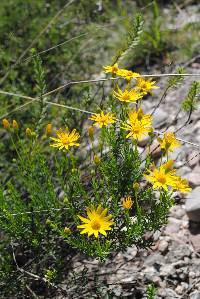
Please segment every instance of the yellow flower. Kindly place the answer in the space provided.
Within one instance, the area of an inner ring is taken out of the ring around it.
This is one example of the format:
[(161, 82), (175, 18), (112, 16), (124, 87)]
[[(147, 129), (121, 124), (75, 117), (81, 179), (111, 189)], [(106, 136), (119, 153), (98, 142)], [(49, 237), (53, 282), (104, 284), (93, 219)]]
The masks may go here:
[(113, 75), (117, 74), (117, 73), (119, 69), (118, 64), (116, 63), (113, 65), (109, 65), (104, 67), (105, 73), (112, 73)]
[(161, 138), (157, 138), (159, 143), (160, 143), (160, 147), (166, 151), (166, 153), (171, 152), (172, 152), (174, 148), (176, 148), (180, 146), (180, 142), (176, 139), (175, 134), (171, 132), (166, 132), (164, 135), (163, 139)]
[(175, 180), (172, 183), (172, 185), (173, 189), (184, 193), (185, 192), (187, 192), (191, 190), (191, 189), (188, 185), (188, 181), (185, 179), (180, 178), (182, 177), (177, 176)]
[(153, 188), (155, 189), (159, 188), (158, 189), (162, 188), (167, 191), (168, 191), (168, 187), (172, 187), (173, 185), (174, 180), (178, 179), (177, 178), (177, 176), (175, 176), (176, 170), (170, 170), (169, 168), (169, 164), (167, 164), (168, 162), (162, 165), (161, 165), (159, 169), (154, 168), (153, 171), (150, 171), (149, 169), (149, 175), (145, 175), (146, 179), (150, 182), (153, 183)]
[(10, 128), (10, 124), (8, 120), (4, 118), (2, 121), (2, 126), (3, 124), (4, 129), (9, 129)]
[(129, 102), (135, 103), (135, 102), (143, 97), (143, 94), (140, 93), (136, 90), (135, 89), (131, 90), (125, 89), (123, 92), (118, 86), (118, 92), (114, 91), (113, 95), (120, 101), (122, 102), (131, 103)]
[(17, 131), (19, 128), (19, 126), (16, 120), (14, 120), (13, 119), (12, 124), (13, 129)]
[(128, 117), (130, 123), (133, 122), (135, 122), (137, 120), (141, 122), (147, 126), (151, 126), (152, 124), (152, 116), (149, 114), (144, 114), (143, 110), (142, 109), (142, 108), (137, 109), (139, 110), (133, 109), (133, 110), (129, 112)]
[(156, 81), (146, 80), (141, 77), (137, 79), (137, 84), (136, 89), (137, 87), (138, 91), (143, 93), (146, 94), (149, 92), (151, 92), (152, 89), (156, 89), (160, 87), (153, 85), (157, 82)]
[(76, 141), (80, 138), (80, 134), (75, 130), (77, 129), (73, 129), (72, 132), (69, 132), (68, 128), (64, 129), (60, 129), (56, 131), (57, 137), (58, 138), (50, 137), (50, 138), (57, 143), (51, 144), (49, 145), (53, 147), (59, 148), (59, 150), (63, 149), (63, 148), (67, 150), (69, 149), (69, 147), (75, 146), (79, 146), (80, 144)]
[(128, 81), (132, 80), (131, 79), (140, 77), (140, 74), (138, 73), (133, 72), (129, 70), (123, 69), (118, 69), (118, 71), (116, 73), (117, 75), (127, 80)]
[(52, 131), (52, 124), (50, 123), (46, 125), (45, 132), (46, 136), (51, 135)]
[(137, 120), (134, 121), (136, 122), (128, 121), (128, 123), (122, 123), (122, 124), (121, 128), (127, 131), (130, 131), (126, 138), (133, 137), (135, 139), (139, 139), (139, 140), (143, 137), (148, 135), (148, 134), (151, 129), (151, 127), (147, 124)]
[(131, 209), (133, 204), (133, 202), (130, 196), (126, 196), (128, 197), (123, 198), (122, 203), (123, 208), (126, 209)]
[(98, 125), (102, 128), (104, 126), (108, 126), (108, 125), (116, 122), (116, 120), (115, 116), (111, 113), (105, 113), (105, 115), (103, 111), (100, 112), (102, 113), (96, 113), (96, 114), (91, 116), (89, 119), (95, 121), (95, 124), (93, 125)]
[[(174, 161), (172, 160), (168, 160), (168, 161), (161, 165), (160, 168), (165, 170), (166, 173), (170, 171), (172, 171), (173, 165), (174, 165)], [(176, 171), (177, 170), (173, 170), (175, 174)]]
[(109, 230), (111, 230), (111, 227), (109, 227), (115, 223), (112, 220), (111, 222), (112, 215), (107, 215), (107, 208), (105, 209), (100, 206), (102, 205), (99, 205), (96, 210), (94, 207), (88, 208), (86, 209), (88, 218), (84, 218), (84, 217), (77, 215), (84, 224), (79, 225), (76, 227), (82, 229), (81, 234), (87, 233), (89, 237), (90, 236), (94, 234), (95, 237), (98, 238), (99, 234), (107, 235), (106, 231)]

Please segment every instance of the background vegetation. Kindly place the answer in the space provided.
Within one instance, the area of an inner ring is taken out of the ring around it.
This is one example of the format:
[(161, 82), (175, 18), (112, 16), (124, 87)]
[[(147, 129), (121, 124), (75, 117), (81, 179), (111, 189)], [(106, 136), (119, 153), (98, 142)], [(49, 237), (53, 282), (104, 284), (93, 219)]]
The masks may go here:
[[(94, 79), (103, 76), (102, 66), (119, 60), (120, 65), (139, 72), (148, 73), (153, 71), (172, 71), (177, 63), (181, 64), (198, 54), (199, 42), (199, 23), (187, 24), (180, 28), (173, 28), (169, 26), (177, 9), (176, 5), (184, 5), (183, 1), (154, 1), (142, 0), (134, 1), (126, 0), (108, 1), (84, 0), (67, 2), (63, 0), (45, 1), (1, 0), (0, 9), (0, 86), (1, 90), (32, 97), (41, 97), (44, 93), (54, 89), (68, 82), (87, 79)], [(4, 228), (1, 220), (2, 229), (0, 245), (1, 255), (0, 284), (2, 298), (31, 298), (30, 288), (39, 296), (54, 296), (57, 291), (56, 285), (61, 282), (71, 273), (71, 283), (77, 287), (73, 292), (74, 296), (80, 295), (83, 291), (81, 285), (87, 284), (87, 276), (84, 272), (79, 278), (70, 272), (72, 259), (77, 252), (66, 245), (48, 225), (43, 225), (47, 218), (64, 221), (63, 214), (56, 211), (31, 216), (26, 214), (15, 217), (6, 213), (15, 201), (19, 204), (12, 213), (27, 209), (27, 199), (32, 196), (33, 208), (38, 207), (44, 210), (57, 207), (65, 209), (65, 199), (59, 187), (60, 182), (55, 181), (54, 174), (62, 176), (63, 170), (52, 166), (53, 156), (46, 141), (43, 151), (49, 159), (45, 160), (43, 154), (34, 156), (31, 164), (18, 162), (15, 147), (11, 143), (9, 135), (1, 127), (0, 132), (1, 139), (0, 148), (0, 176), (2, 191), (0, 196), (1, 208), (1, 217), (8, 219), (9, 225)], [(27, 144), (31, 145), (25, 134), (25, 129), (30, 126), (42, 139), (46, 125), (50, 122), (56, 127), (61, 127), (67, 124), (81, 132), (87, 122), (87, 115), (79, 112), (45, 104), (44, 98), (41, 102), (28, 105), (14, 112), (14, 109), (26, 103), (28, 99), (1, 94), (0, 118), (9, 117), (18, 121), (20, 128), (19, 134), (21, 142), (19, 146), (25, 156), (29, 155)], [(110, 87), (110, 83), (101, 83), (94, 85), (86, 84), (80, 85), (70, 85), (48, 97), (48, 100), (60, 104), (73, 106), (79, 109), (94, 111), (100, 108), (104, 108), (105, 95)], [(32, 267), (33, 273), (46, 279), (35, 279), (26, 273), (16, 271), (16, 265), (28, 272)], [(164, 14), (166, 8), (170, 10), (171, 18), (167, 19)], [(138, 12), (142, 16), (137, 24), (134, 17)], [(133, 37), (136, 42), (133, 49), (131, 45)], [(35, 180), (35, 185), (30, 184), (30, 180)], [(74, 173), (73, 179), (75, 184), (77, 179)], [(42, 189), (51, 193), (41, 193)], [(79, 164), (83, 162), (80, 155)], [(194, 4), (198, 1), (191, 1), (190, 4)], [(134, 36), (138, 33), (138, 41)], [(20, 226), (19, 222), (27, 225)], [(99, 288), (98, 282), (95, 291)], [(58, 203), (58, 198), (63, 201)], [(66, 160), (62, 164), (66, 166)], [(15, 252), (15, 260), (12, 253)]]

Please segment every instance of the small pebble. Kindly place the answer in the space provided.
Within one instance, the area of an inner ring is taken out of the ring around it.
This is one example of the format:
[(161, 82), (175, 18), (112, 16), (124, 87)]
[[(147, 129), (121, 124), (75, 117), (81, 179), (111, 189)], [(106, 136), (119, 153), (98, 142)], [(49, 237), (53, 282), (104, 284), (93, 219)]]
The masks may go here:
[(168, 243), (166, 240), (162, 240), (159, 242), (158, 249), (160, 252), (165, 252), (167, 249), (169, 244)]

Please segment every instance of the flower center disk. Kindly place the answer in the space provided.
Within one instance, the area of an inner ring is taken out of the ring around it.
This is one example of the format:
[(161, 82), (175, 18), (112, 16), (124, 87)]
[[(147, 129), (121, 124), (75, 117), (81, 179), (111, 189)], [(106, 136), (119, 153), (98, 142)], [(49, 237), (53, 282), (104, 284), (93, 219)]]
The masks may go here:
[(99, 230), (101, 226), (98, 220), (93, 220), (91, 223), (91, 225), (92, 229), (97, 230)]

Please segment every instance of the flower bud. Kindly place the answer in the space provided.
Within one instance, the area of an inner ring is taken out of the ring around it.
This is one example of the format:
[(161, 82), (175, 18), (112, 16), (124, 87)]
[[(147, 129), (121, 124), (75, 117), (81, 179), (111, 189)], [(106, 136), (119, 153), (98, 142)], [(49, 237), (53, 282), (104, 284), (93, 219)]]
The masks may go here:
[(29, 138), (31, 138), (32, 134), (32, 130), (30, 128), (26, 128), (26, 136)]
[(2, 121), (2, 126), (3, 124), (4, 129), (9, 129), (10, 128), (10, 124), (8, 120), (4, 118)]
[(100, 157), (99, 156), (95, 154), (93, 159), (95, 164), (98, 165), (101, 161)]
[(69, 234), (71, 232), (70, 228), (66, 227), (64, 229), (64, 233)]
[(46, 221), (46, 225), (50, 225), (52, 223), (50, 219), (48, 218)]
[(12, 124), (13, 129), (17, 131), (19, 128), (19, 126), (16, 120), (14, 120), (13, 119)]
[(94, 138), (94, 128), (95, 127), (92, 126), (88, 127), (88, 134), (90, 139), (93, 140)]
[(69, 204), (69, 199), (66, 197), (64, 197), (63, 202), (65, 204)]
[(45, 129), (45, 134), (48, 135), (46, 136), (51, 135), (52, 131), (52, 124), (50, 123), (48, 124), (47, 125)]
[(139, 190), (140, 185), (138, 185), (140, 184), (136, 182), (134, 183), (133, 184), (133, 189), (137, 190), (135, 191)]

